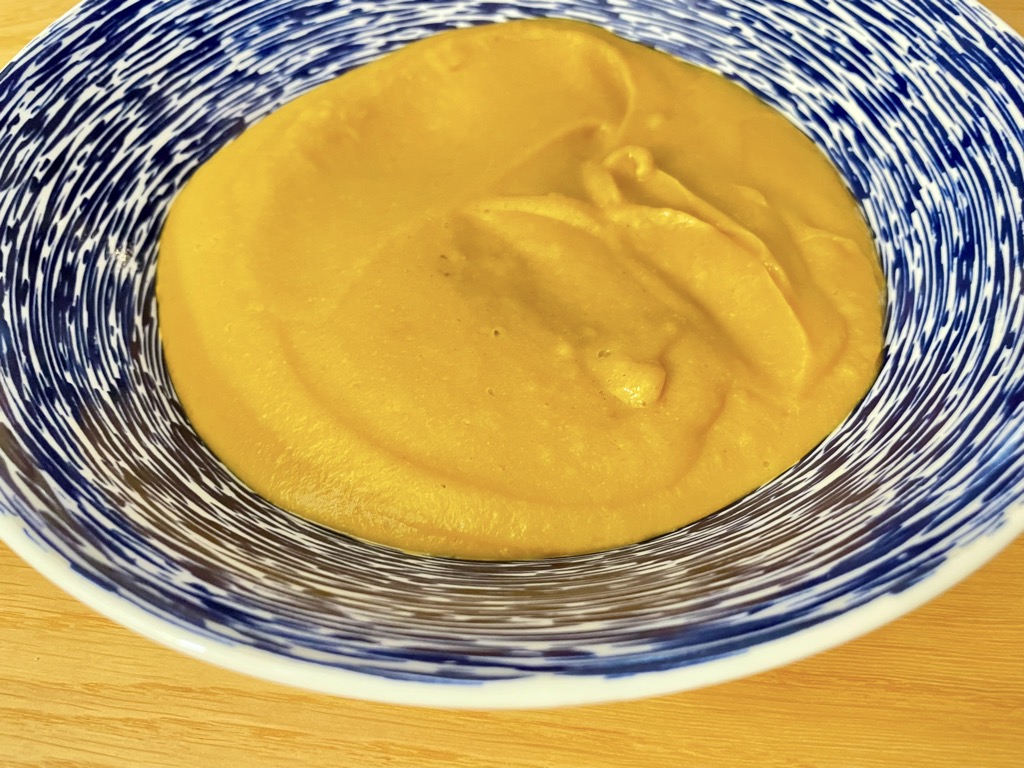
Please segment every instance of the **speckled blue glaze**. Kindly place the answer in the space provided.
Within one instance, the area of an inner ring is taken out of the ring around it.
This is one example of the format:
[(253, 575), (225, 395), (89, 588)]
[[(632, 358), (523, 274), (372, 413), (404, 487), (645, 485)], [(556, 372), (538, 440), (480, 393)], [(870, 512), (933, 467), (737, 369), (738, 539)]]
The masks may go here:
[[(390, 701), (451, 706), (536, 706), (631, 697), (701, 685), (764, 669), (848, 639), (910, 609), (979, 566), (1024, 527), (1024, 176), (1024, 43), (988, 13), (967, 0), (751, 0), (519, 2), (348, 2), (344, 0), (87, 0), (31, 44), (0, 76), (0, 407), (0, 535), (51, 579), (116, 619), (170, 645), (235, 669), (328, 692)], [(843, 172), (877, 236), (890, 290), (887, 358), (879, 380), (850, 419), (797, 467), (725, 511), (651, 542), (596, 555), (526, 563), (476, 563), (417, 557), (351, 540), (280, 511), (237, 482), (195, 436), (177, 403), (162, 361), (153, 289), (158, 237), (168, 204), (197, 166), (249, 124), (310, 87), (411, 40), (454, 26), (536, 15), (583, 19), (725, 73), (775, 105), (821, 145)]]

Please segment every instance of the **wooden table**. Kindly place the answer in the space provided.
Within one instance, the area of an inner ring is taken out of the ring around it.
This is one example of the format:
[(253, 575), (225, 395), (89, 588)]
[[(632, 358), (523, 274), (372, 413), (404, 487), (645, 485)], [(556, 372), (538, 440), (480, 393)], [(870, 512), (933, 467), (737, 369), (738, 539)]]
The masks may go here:
[[(850, 644), (783, 669), (717, 687), (640, 702), (550, 711), (512, 713), (430, 711), (371, 704), (308, 694), (223, 671), (158, 646), (106, 620), (60, 592), (0, 546), (0, 766), (48, 766), (54, 768), (324, 766), (488, 767), (715, 766), (803, 767), (944, 766), (987, 768), (1024, 766), (1024, 538), (1020, 539), (978, 574), (917, 612)], [(43, 26), (72, 5), (72, 0), (0, 0), (0, 61), (6, 61)], [(990, 6), (1019, 30), (1024, 30), (1024, 0), (989, 0)]]

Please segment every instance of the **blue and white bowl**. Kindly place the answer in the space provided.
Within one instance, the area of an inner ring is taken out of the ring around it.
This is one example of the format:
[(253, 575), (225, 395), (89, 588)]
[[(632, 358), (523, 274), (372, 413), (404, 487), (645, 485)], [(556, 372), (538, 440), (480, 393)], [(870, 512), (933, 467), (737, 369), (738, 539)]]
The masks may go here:
[[(32, 43), (0, 76), (0, 448), (0, 534), (13, 549), (64, 589), (126, 626), (182, 651), (242, 672), (338, 695), (432, 706), (527, 707), (632, 698), (715, 683), (783, 664), (855, 637), (923, 603), (983, 564), (1024, 528), (1024, 78), (1024, 42), (971, 0), (599, 0), (500, 2), (360, 2), (356, 0), (86, 0)], [(562, 16), (590, 21), (723, 73), (774, 104), (815, 140), (840, 167), (877, 237), (889, 286), (887, 353), (880, 377), (856, 412), (797, 468), (718, 514), (652, 541), (601, 554), (535, 562), (475, 563), (412, 556), (352, 540), (276, 509), (234, 478), (195, 436), (177, 403), (163, 363), (154, 303), (154, 266), (162, 220), (175, 193), (200, 163), (254, 121), (311, 87), (409, 41), (455, 26), (530, 16)]]

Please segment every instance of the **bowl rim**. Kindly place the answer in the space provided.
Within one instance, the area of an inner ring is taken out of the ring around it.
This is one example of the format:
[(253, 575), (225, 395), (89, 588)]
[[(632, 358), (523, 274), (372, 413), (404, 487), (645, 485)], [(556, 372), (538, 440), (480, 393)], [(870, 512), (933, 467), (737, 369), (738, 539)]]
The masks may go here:
[(785, 666), (854, 640), (920, 607), (962, 581), (998, 555), (1024, 531), (1024, 500), (1009, 508), (1005, 524), (959, 548), (927, 577), (898, 593), (888, 593), (797, 633), (746, 648), (743, 652), (673, 669), (617, 676), (536, 674), (516, 679), (465, 682), (397, 680), (286, 657), (245, 645), (220, 644), (197, 636), (105, 590), (68, 566), (68, 562), (35, 541), (13, 516), (0, 516), (0, 538), (21, 558), (58, 588), (120, 625), (173, 650), (233, 672), (313, 692), (380, 703), (422, 707), (475, 710), (542, 709), (599, 704), (669, 695), (732, 681)]

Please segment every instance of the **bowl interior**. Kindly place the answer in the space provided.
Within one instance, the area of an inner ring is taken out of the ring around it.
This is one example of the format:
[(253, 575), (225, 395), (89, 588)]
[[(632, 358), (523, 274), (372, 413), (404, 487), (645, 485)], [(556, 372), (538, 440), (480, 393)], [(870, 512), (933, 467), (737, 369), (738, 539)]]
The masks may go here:
[[(222, 664), (330, 692), (419, 703), (547, 704), (631, 696), (725, 679), (827, 647), (912, 607), (983, 562), (1024, 527), (1024, 229), (1021, 212), (1024, 44), (970, 1), (856, 0), (839, 6), (806, 0), (663, 2), (351, 2), (344, 0), (187, 0), (183, 2), (94, 0), (77, 8), (31, 45), (0, 77), (0, 295), (0, 445), (6, 457), (0, 484), (0, 534), (59, 584), (138, 630)], [(887, 355), (879, 380), (852, 416), (799, 466), (720, 513), (650, 542), (594, 555), (524, 563), (478, 563), (412, 556), (354, 540), (286, 514), (239, 483), (200, 442), (184, 417), (163, 367), (152, 286), (160, 227), (173, 195), (201, 162), (254, 121), (315, 85), (414, 39), (451, 27), (534, 15), (578, 18), (717, 70), (775, 105), (818, 143), (842, 171), (877, 237), (889, 288)]]

